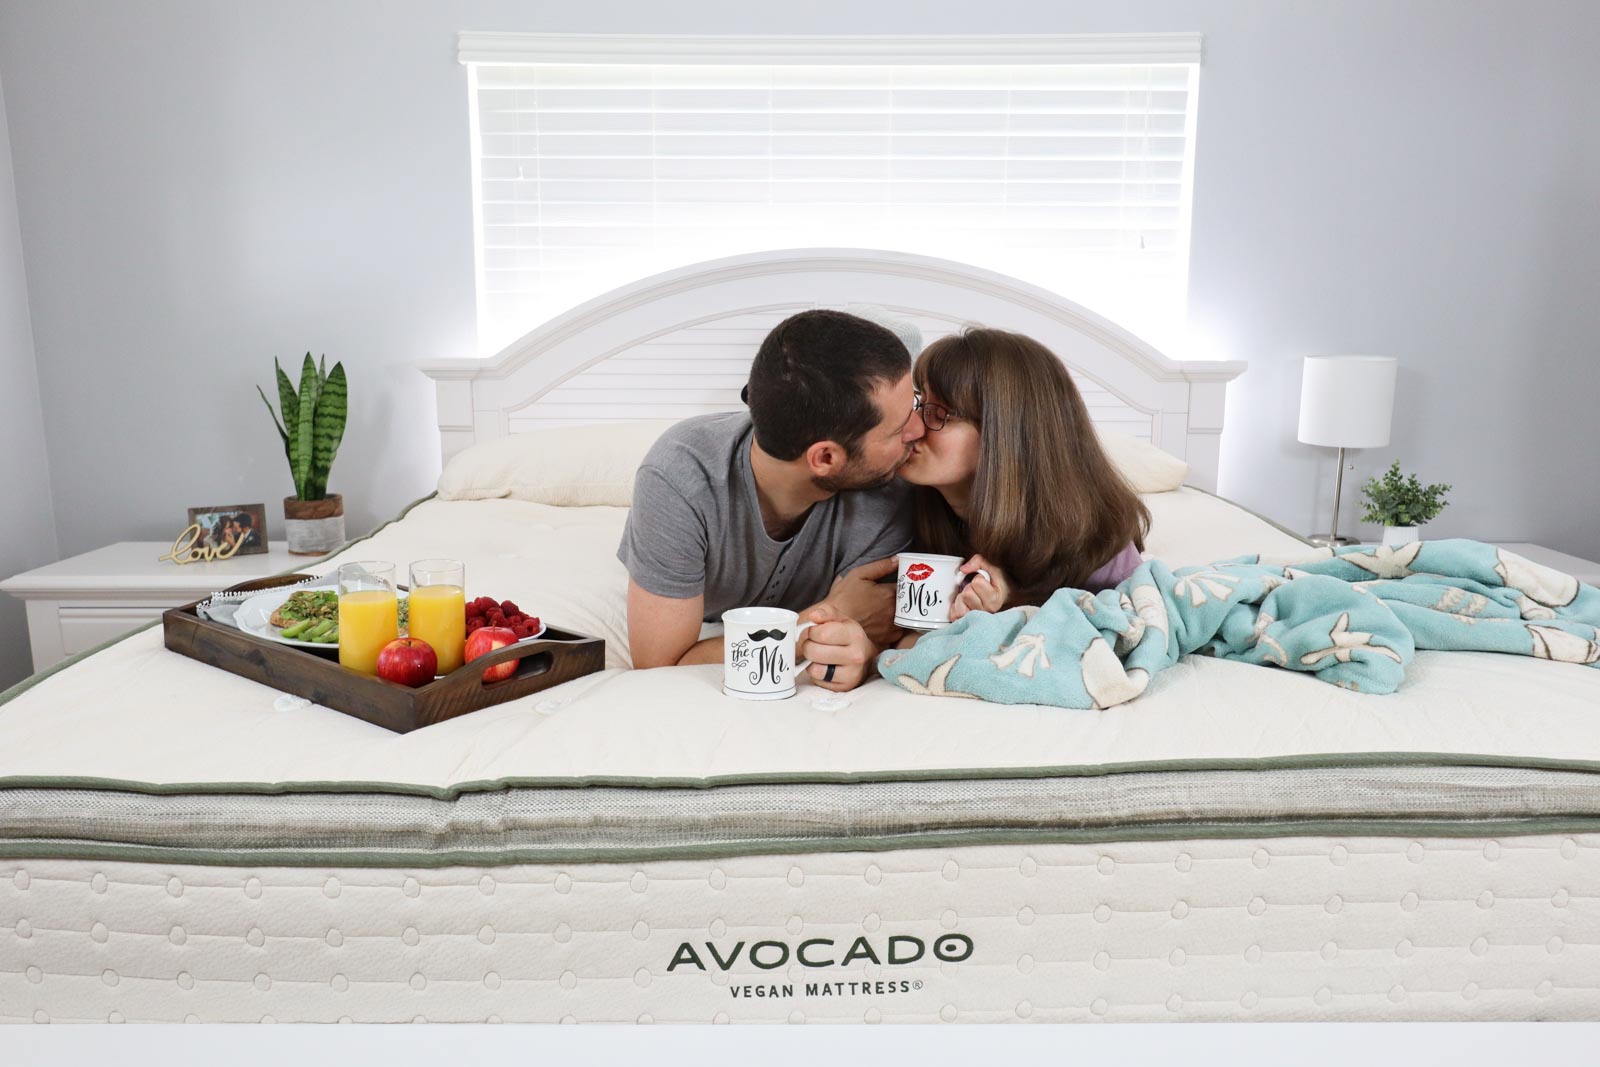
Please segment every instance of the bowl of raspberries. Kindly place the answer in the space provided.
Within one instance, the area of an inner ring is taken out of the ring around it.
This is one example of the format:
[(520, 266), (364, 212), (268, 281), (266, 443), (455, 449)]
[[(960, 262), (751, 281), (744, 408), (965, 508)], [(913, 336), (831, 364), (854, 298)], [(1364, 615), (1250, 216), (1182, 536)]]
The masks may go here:
[(510, 600), (499, 601), (487, 596), (482, 596), (465, 603), (466, 629), (468, 635), (485, 627), (494, 627), (508, 629), (515, 633), (519, 641), (536, 637), (543, 633), (544, 627), (539, 617), (526, 615)]

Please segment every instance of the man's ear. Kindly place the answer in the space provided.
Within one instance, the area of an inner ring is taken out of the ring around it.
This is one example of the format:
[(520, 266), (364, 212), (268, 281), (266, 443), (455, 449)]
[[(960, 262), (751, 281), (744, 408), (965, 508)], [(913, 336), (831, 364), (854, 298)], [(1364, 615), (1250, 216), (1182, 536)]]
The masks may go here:
[(837, 441), (823, 440), (812, 444), (803, 455), (810, 473), (814, 477), (824, 477), (836, 475), (843, 471), (848, 462), (848, 453)]

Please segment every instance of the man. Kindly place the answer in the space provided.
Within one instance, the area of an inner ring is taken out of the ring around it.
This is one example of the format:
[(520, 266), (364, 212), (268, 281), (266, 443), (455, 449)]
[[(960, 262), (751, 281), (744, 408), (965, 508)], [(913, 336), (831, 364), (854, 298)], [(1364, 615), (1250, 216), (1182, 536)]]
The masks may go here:
[(229, 517), (227, 531), (227, 541), (232, 542), (237, 542), (240, 549), (259, 547), (259, 537), (253, 525), (253, 517), (247, 512), (238, 512)]
[(671, 427), (648, 453), (636, 476), (633, 505), (617, 556), (629, 570), (629, 639), (635, 668), (722, 662), (722, 638), (697, 640), (703, 621), (717, 621), (725, 610), (745, 606), (783, 606), (819, 623), (804, 634), (796, 655), (813, 660), (809, 672), (822, 687), (843, 692), (865, 681), (878, 650), (893, 643), (893, 587), (877, 581), (894, 571), (893, 555), (909, 546), (913, 536), (909, 489), (893, 477), (923, 433), (906, 346), (886, 327), (843, 312), (813, 309), (787, 318), (765, 338), (753, 362), (745, 397), (750, 412), (698, 416)]

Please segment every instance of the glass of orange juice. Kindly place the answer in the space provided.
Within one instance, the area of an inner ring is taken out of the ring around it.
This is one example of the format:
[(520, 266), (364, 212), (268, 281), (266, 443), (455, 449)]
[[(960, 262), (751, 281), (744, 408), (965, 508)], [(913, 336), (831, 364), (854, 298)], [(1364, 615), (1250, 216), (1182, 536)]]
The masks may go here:
[(464, 660), (465, 625), (464, 566), (459, 560), (429, 559), (412, 563), (410, 569), (410, 588), (408, 600), (408, 635), (426, 641), (436, 652), (439, 675), (446, 675), (460, 667)]
[(381, 561), (361, 561), (343, 564), (339, 569), (338, 625), (339, 629), (339, 659), (342, 666), (369, 675), (375, 675), (378, 656), (384, 646), (398, 637), (398, 605), (393, 563)]

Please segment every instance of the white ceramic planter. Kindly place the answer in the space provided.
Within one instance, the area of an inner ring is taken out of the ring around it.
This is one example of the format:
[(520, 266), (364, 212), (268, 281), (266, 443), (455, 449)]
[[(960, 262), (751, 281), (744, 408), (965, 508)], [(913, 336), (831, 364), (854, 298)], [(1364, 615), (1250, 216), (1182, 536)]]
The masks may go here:
[(284, 499), (288, 551), (293, 554), (312, 555), (325, 555), (342, 545), (346, 538), (341, 494), (330, 494), (323, 499), (316, 501), (301, 501), (292, 497)]
[(1383, 546), (1392, 548), (1399, 547), (1419, 540), (1418, 526), (1385, 526), (1382, 541)]

